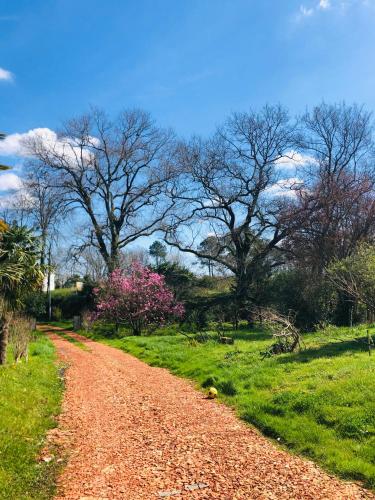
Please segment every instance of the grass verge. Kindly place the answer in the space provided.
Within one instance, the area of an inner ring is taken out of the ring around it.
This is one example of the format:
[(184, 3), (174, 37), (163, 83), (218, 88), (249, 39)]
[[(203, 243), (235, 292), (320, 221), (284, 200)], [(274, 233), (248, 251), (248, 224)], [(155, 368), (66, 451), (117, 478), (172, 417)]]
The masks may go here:
[(64, 331), (54, 330), (54, 332), (57, 336), (58, 335), (81, 349), (85, 351), (90, 351), (90, 349), (84, 344)]
[(62, 390), (62, 383), (58, 373), (58, 367), (55, 362), (55, 352), (52, 344), (47, 337), (40, 333), (36, 333), (36, 337), (30, 345), (29, 361), (13, 364), (11, 358), (8, 365), (0, 368), (0, 499), (44, 500), (52, 498), (58, 466), (54, 460), (49, 463), (38, 462), (38, 455), (43, 445), (46, 432), (56, 425), (55, 416), (59, 413)]
[(375, 350), (370, 357), (364, 344), (353, 341), (353, 337), (365, 337), (365, 328), (360, 328), (353, 332), (349, 329), (331, 328), (324, 332), (305, 335), (304, 339), (306, 347), (302, 352), (278, 356), (261, 360), (260, 351), (265, 351), (272, 341), (268, 332), (245, 330), (226, 333), (235, 337), (235, 345), (222, 345), (213, 340), (203, 343), (190, 343), (181, 335), (138, 337), (130, 337), (106, 339), (99, 335), (91, 334), (91, 338), (96, 338), (132, 354), (154, 366), (166, 367), (175, 374), (194, 380), (203, 388), (213, 385), (218, 389), (220, 399), (234, 407), (241, 418), (257, 427), (265, 434), (294, 452), (311, 458), (328, 470), (346, 479), (362, 481), (368, 488), (375, 488)]

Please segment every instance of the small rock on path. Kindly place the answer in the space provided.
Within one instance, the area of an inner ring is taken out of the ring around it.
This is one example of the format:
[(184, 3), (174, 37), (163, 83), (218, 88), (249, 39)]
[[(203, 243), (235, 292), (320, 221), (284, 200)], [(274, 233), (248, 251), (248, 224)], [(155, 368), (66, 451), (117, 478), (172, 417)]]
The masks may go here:
[(56, 500), (113, 500), (151, 500), (156, 498), (241, 500), (264, 499), (375, 499), (375, 495), (352, 483), (344, 482), (330, 476), (313, 463), (282, 451), (252, 428), (239, 421), (230, 409), (215, 401), (208, 400), (187, 381), (174, 376), (166, 370), (149, 366), (136, 358), (117, 349), (94, 342), (69, 332), (88, 346), (88, 350), (81, 349), (53, 332), (56, 328), (43, 326), (44, 331), (48, 331), (60, 356), (69, 366), (66, 372), (66, 390), (59, 425), (61, 432), (70, 435), (68, 463), (59, 480)]

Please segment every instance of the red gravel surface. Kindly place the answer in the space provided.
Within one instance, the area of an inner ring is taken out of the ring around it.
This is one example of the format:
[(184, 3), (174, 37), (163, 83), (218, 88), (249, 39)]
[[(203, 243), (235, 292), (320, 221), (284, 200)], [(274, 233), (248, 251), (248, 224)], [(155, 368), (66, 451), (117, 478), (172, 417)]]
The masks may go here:
[(255, 430), (238, 420), (231, 410), (218, 402), (207, 399), (188, 382), (172, 375), (166, 370), (152, 367), (119, 350), (80, 337), (90, 350), (83, 350), (54, 333), (52, 328), (43, 328), (48, 330), (61, 358), (67, 363), (65, 396), (58, 432), (69, 439), (67, 447), (68, 462), (59, 480), (57, 500), (67, 499), (94, 500), (114, 499), (135, 500), (160, 498), (183, 499), (315, 499), (362, 499), (375, 497), (355, 484), (341, 481), (328, 475), (311, 462), (291, 455), (279, 449)]

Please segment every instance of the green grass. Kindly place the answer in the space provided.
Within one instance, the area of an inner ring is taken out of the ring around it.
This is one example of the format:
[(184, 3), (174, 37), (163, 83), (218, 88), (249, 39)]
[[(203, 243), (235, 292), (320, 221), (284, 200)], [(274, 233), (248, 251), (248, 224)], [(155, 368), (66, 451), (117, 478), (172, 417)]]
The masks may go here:
[(62, 320), (58, 321), (49, 321), (39, 322), (40, 324), (44, 324), (56, 326), (64, 329), (71, 330), (72, 330), (73, 326), (73, 322), (70, 320)]
[(39, 324), (45, 324), (54, 326), (62, 329), (67, 331), (60, 331), (56, 330), (53, 332), (66, 340), (71, 343), (75, 345), (83, 350), (87, 351), (91, 350), (87, 346), (75, 338), (71, 336), (68, 332), (73, 329), (73, 322), (69, 320), (59, 320), (61, 321), (41, 322)]
[(232, 334), (235, 338), (235, 345), (222, 345), (212, 340), (205, 343), (192, 345), (182, 335), (112, 338), (101, 341), (130, 353), (154, 366), (167, 367), (177, 375), (194, 380), (203, 388), (213, 385), (218, 389), (220, 399), (235, 408), (241, 418), (259, 428), (263, 433), (294, 452), (311, 458), (328, 470), (344, 478), (362, 481), (368, 487), (375, 489), (375, 350), (370, 358), (363, 345), (352, 341), (352, 336), (366, 336), (363, 328), (353, 332), (345, 328), (305, 335), (304, 339), (306, 348), (303, 352), (277, 356), (261, 360), (260, 351), (264, 351), (271, 343), (270, 335), (262, 331), (249, 331), (245, 329)]
[(56, 330), (53, 332), (66, 340), (71, 343), (83, 350), (88, 351), (90, 350), (87, 346), (81, 342), (64, 331), (60, 331)]
[(53, 299), (57, 299), (67, 297), (77, 293), (77, 291), (75, 287), (71, 287), (73, 288), (60, 288), (56, 289), (51, 292), (51, 295)]
[(44, 438), (48, 429), (56, 426), (55, 416), (59, 413), (62, 390), (62, 384), (58, 372), (59, 368), (55, 363), (55, 352), (52, 344), (43, 334), (38, 334), (30, 346), (29, 362), (21, 362), (15, 365), (9, 355), (9, 365), (0, 368), (0, 499), (8, 500), (48, 499), (53, 497), (55, 479), (58, 467), (55, 460), (49, 463), (38, 463), (37, 458), (42, 447)]

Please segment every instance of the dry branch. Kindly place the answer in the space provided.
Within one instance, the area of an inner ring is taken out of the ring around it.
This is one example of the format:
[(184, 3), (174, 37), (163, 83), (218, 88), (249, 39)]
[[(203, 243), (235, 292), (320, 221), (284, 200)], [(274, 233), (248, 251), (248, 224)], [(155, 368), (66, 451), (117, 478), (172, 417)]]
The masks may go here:
[(295, 320), (294, 313), (289, 312), (288, 316), (284, 316), (272, 309), (268, 308), (257, 309), (253, 311), (254, 318), (257, 318), (262, 321), (262, 324), (272, 331), (275, 341), (267, 351), (261, 353), (263, 358), (278, 354), (294, 352), (297, 348), (301, 348), (301, 334), (294, 324)]

